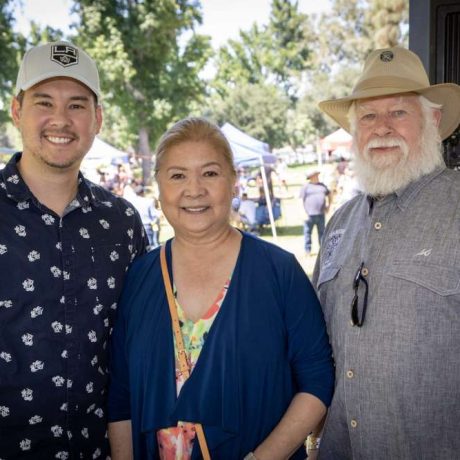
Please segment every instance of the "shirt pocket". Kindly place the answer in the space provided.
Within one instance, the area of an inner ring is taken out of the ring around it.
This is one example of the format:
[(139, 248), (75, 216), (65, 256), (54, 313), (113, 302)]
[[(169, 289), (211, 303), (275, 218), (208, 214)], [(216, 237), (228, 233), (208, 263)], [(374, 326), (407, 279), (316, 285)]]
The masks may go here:
[[(383, 287), (390, 297), (388, 297), (386, 307), (392, 313), (394, 334), (404, 341), (403, 349), (410, 350), (410, 355), (413, 362), (423, 362), (429, 367), (438, 366), (439, 357), (451, 362), (459, 357), (452, 358), (452, 350), (458, 350), (458, 338), (460, 331), (458, 319), (460, 300), (460, 269), (450, 265), (442, 265), (438, 263), (401, 263), (390, 264), (387, 278), (389, 282), (385, 283)], [(433, 362), (428, 359), (433, 356), (438, 356)]]
[(391, 277), (412, 283), (428, 290), (440, 296), (448, 296), (460, 294), (460, 269), (443, 265), (432, 264), (428, 263), (421, 264), (401, 263), (395, 262), (389, 273)]
[(325, 268), (322, 268), (319, 275), (317, 285), (318, 283), (318, 289), (320, 290), (323, 285), (328, 282), (333, 280), (337, 277), (339, 272), (341, 268), (340, 266), (329, 266)]
[(318, 279), (317, 284), (318, 297), (322, 307), (324, 317), (328, 326), (328, 331), (330, 335), (333, 332), (337, 323), (343, 320), (342, 316), (344, 315), (343, 309), (337, 309), (340, 299), (337, 298), (337, 295), (341, 295), (342, 290), (335, 285), (339, 283), (338, 279), (342, 266), (330, 266), (330, 265), (325, 268), (321, 269)]

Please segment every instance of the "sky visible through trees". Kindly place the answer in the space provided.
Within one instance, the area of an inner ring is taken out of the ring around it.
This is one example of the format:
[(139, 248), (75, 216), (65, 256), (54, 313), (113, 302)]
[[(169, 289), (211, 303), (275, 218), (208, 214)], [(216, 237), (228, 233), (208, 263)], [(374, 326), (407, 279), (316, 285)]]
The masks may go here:
[[(119, 148), (139, 151), (143, 159), (144, 180), (149, 181), (151, 174), (151, 153), (160, 135), (171, 123), (190, 114), (205, 116), (220, 124), (229, 122), (275, 147), (290, 146), (297, 149), (336, 128), (317, 110), (317, 102), (322, 99), (342, 96), (349, 91), (366, 55), (374, 48), (398, 45), (407, 46), (408, 0), (330, 0), (328, 10), (321, 13), (309, 14), (304, 12), (303, 1), (289, 0), (268, 0), (268, 16), (265, 22), (253, 22), (216, 46), (215, 39), (203, 32), (203, 8), (198, 0), (146, 0), (142, 2), (122, 0), (68, 0), (64, 2), (72, 11), (70, 28), (59, 28), (32, 22), (26, 36), (22, 34), (15, 23), (20, 0), (0, 0), (0, 57), (3, 63), (0, 69), (0, 122), (6, 126), (2, 133), (11, 133), (7, 111), (20, 57), (26, 48), (43, 41), (66, 38), (81, 46), (95, 58), (100, 68), (106, 122), (101, 136)], [(14, 144), (14, 136), (2, 134), (0, 145)]]

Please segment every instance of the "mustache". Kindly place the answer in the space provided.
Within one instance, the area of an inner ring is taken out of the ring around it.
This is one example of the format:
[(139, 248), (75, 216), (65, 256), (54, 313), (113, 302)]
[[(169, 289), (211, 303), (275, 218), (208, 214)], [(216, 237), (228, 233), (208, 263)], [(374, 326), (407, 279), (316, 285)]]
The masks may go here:
[(408, 154), (409, 150), (408, 144), (403, 140), (399, 138), (393, 137), (388, 137), (384, 138), (375, 138), (370, 140), (364, 147), (363, 152), (365, 157), (368, 158), (370, 149), (377, 148), (392, 148), (399, 147), (405, 158)]
[(407, 147), (407, 143), (403, 140), (398, 138), (391, 137), (389, 138), (384, 138), (380, 139), (378, 138), (372, 139), (367, 143), (365, 147), (366, 149), (375, 148), (381, 148), (396, 147), (405, 148)]

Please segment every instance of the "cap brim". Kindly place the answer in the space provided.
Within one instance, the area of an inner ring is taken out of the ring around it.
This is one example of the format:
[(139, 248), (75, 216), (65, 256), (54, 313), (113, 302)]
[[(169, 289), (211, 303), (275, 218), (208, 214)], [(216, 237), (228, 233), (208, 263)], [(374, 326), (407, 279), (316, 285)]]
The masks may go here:
[[(423, 88), (414, 88), (411, 92), (423, 95), (432, 102), (442, 105), (442, 115), (439, 129), (440, 135), (443, 140), (450, 136), (460, 124), (460, 86), (452, 83), (445, 83)], [(344, 98), (323, 101), (319, 103), (319, 108), (339, 124), (346, 131), (350, 132), (350, 124), (347, 116), (351, 103), (356, 100), (393, 95), (408, 93), (407, 88), (404, 89), (391, 87), (385, 88), (373, 88), (361, 91)]]
[(16, 89), (16, 97), (21, 91), (25, 91), (42, 82), (54, 78), (69, 78), (79, 82), (83, 84), (95, 94), (97, 102), (100, 98), (98, 90), (91, 85), (88, 80), (83, 78), (79, 76), (71, 75), (65, 72), (49, 72), (38, 76), (35, 78), (28, 81), (27, 84), (22, 85), (22, 87)]

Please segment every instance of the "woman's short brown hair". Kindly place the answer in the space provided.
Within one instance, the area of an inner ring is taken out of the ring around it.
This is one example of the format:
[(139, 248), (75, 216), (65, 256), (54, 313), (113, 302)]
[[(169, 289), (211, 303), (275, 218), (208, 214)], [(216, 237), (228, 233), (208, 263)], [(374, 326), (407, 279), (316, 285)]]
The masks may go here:
[(159, 141), (155, 151), (155, 176), (157, 175), (160, 167), (162, 158), (167, 151), (180, 144), (186, 142), (204, 142), (209, 144), (215, 149), (222, 154), (232, 173), (236, 176), (236, 169), (234, 164), (232, 151), (228, 141), (218, 126), (206, 119), (201, 117), (188, 117), (177, 122), (163, 134)]

